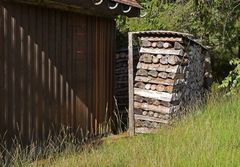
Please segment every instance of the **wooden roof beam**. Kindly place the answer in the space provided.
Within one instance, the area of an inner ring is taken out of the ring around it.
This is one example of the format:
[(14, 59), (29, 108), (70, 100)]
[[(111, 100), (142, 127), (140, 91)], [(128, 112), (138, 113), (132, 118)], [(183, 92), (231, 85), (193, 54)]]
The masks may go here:
[(41, 6), (45, 6), (51, 8), (55, 8), (68, 11), (85, 14), (92, 15), (108, 17), (114, 17), (118, 15), (125, 15), (129, 17), (139, 17), (140, 13), (140, 8), (136, 7), (136, 5), (134, 6), (129, 5), (131, 4), (127, 4), (111, 0), (4, 0), (6, 1), (10, 1), (28, 4), (31, 4)]

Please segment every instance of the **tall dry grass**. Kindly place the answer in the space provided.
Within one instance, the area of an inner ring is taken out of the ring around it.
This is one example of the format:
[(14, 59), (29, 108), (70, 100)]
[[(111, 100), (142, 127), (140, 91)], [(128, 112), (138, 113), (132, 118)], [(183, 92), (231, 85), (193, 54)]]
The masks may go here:
[(113, 142), (110, 137), (100, 148), (87, 150), (77, 154), (73, 154), (66, 156), (59, 157), (52, 162), (45, 165), (50, 166), (61, 167), (84, 166), (107, 166), (111, 167), (118, 166), (135, 166), (139, 167), (158, 166), (170, 167), (205, 166), (240, 166), (240, 97), (236, 96), (226, 98), (219, 95), (214, 95), (208, 99), (206, 106), (200, 106), (195, 108), (193, 113), (187, 116), (173, 126), (160, 129), (156, 134), (141, 135), (131, 138), (123, 138)]

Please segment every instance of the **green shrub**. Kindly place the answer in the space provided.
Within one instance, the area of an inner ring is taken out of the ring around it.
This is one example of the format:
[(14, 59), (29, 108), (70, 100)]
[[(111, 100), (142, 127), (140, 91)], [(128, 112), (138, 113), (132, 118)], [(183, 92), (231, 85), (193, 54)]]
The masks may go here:
[(234, 70), (230, 71), (229, 75), (222, 81), (222, 84), (218, 87), (221, 89), (227, 89), (228, 91), (227, 95), (237, 94), (235, 93), (239, 92), (240, 88), (240, 59), (236, 58), (235, 58), (230, 61), (230, 65), (231, 65), (235, 66)]

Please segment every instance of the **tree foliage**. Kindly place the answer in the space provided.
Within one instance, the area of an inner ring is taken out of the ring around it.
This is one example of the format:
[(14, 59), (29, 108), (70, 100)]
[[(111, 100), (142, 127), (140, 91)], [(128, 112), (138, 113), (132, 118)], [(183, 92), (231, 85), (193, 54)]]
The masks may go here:
[(210, 55), (212, 55), (214, 76), (216, 80), (221, 81), (228, 73), (232, 68), (228, 62), (233, 58), (237, 56), (238, 52), (240, 53), (240, 0), (140, 0), (141, 4), (143, 7), (141, 14), (145, 16), (142, 18), (131, 18), (121, 17), (117, 18), (117, 24), (121, 32), (148, 30), (170, 30), (191, 33), (202, 43), (210, 48)]
[(230, 71), (229, 75), (222, 81), (222, 83), (219, 87), (220, 89), (224, 88), (222, 89), (227, 89), (228, 91), (226, 95), (230, 95), (238, 93), (240, 89), (240, 59), (236, 58), (235, 58), (230, 61), (231, 66), (232, 65), (235, 66), (234, 70)]

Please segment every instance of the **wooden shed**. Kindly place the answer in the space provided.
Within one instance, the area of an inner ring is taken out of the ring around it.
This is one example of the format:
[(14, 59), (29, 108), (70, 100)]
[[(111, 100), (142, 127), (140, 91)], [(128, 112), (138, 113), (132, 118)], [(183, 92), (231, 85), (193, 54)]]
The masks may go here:
[(125, 15), (131, 17), (138, 16), (140, 12), (140, 5), (134, 0), (39, 0), (0, 0), (0, 133), (6, 138), (10, 138), (16, 135), (21, 137), (26, 142), (33, 140), (44, 139), (51, 131), (56, 132), (62, 127), (66, 127), (73, 132), (89, 136), (102, 134), (105, 133), (107, 128), (106, 123), (110, 117), (113, 109), (113, 85), (115, 42), (115, 24), (114, 19), (116, 15)]

